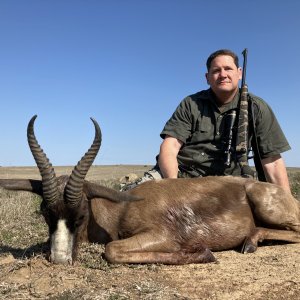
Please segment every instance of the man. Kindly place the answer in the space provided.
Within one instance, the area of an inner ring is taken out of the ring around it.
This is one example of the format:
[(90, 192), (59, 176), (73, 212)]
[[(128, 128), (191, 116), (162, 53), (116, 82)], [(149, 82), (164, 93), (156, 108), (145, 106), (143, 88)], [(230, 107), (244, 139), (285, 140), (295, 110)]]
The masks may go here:
[[(157, 165), (142, 178), (138, 183), (151, 179), (162, 178), (193, 177), (215, 175), (228, 175), (241, 176), (241, 168), (235, 150), (232, 146), (229, 166), (224, 164), (225, 149), (228, 144), (228, 130), (229, 116), (232, 111), (237, 111), (240, 97), (239, 82), (242, 77), (242, 70), (239, 66), (238, 56), (230, 50), (222, 49), (211, 54), (207, 60), (207, 72), (205, 76), (210, 88), (187, 97), (182, 101), (166, 124), (161, 134), (163, 140), (157, 160)], [(277, 184), (290, 191), (289, 183), (286, 168), (280, 153), (291, 149), (270, 107), (259, 97), (249, 94), (249, 100), (254, 105), (253, 114), (248, 117), (253, 118), (254, 128), (249, 128), (249, 145), (256, 140), (259, 157), (264, 174), (268, 182)], [(236, 122), (232, 130), (233, 134), (232, 145), (236, 144)], [(136, 186), (134, 184), (128, 186), (125, 190)], [(256, 134), (255, 139), (253, 135), (254, 129)]]

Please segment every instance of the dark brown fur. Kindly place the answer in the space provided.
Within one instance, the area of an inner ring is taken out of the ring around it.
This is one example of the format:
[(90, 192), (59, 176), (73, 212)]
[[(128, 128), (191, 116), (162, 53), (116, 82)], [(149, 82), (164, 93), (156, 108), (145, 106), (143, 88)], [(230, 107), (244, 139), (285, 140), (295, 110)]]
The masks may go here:
[[(300, 216), (299, 202), (281, 188), (275, 185), (234, 177), (209, 177), (194, 179), (169, 179), (146, 182), (128, 193), (144, 199), (139, 201), (116, 203), (103, 199), (91, 198), (89, 223), (87, 227), (85, 240), (90, 240), (107, 243), (105, 255), (109, 261), (117, 263), (164, 263), (177, 264), (213, 261), (214, 257), (210, 251), (230, 249), (243, 245), (243, 252), (255, 252), (258, 242), (267, 239), (276, 239), (294, 242), (300, 242)], [(282, 229), (274, 231), (257, 227), (257, 222), (267, 224), (269, 228)]]

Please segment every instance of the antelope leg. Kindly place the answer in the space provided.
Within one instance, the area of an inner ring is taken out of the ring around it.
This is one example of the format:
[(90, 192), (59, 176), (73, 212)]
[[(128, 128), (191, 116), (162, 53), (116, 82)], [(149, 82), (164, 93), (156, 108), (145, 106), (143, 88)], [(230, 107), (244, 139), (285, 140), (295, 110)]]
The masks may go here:
[(242, 253), (251, 253), (256, 251), (258, 242), (261, 242), (265, 240), (280, 240), (290, 242), (294, 242), (299, 243), (300, 241), (300, 234), (299, 232), (284, 230), (269, 229), (260, 227), (256, 227), (249, 237), (247, 237), (245, 241), (242, 249)]
[(151, 263), (172, 264), (205, 263), (216, 261), (212, 253), (207, 247), (197, 252), (188, 252), (183, 249), (177, 244), (169, 240), (162, 236), (154, 235), (151, 233), (141, 233), (123, 240), (112, 241), (106, 245), (105, 254), (107, 260), (112, 263)]

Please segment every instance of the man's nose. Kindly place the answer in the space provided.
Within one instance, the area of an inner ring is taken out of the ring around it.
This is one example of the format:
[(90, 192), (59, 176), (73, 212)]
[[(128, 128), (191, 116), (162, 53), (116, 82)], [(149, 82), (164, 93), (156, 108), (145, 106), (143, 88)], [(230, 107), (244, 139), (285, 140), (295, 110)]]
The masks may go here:
[(222, 77), (227, 77), (227, 71), (225, 69), (221, 69), (219, 74), (221, 78)]

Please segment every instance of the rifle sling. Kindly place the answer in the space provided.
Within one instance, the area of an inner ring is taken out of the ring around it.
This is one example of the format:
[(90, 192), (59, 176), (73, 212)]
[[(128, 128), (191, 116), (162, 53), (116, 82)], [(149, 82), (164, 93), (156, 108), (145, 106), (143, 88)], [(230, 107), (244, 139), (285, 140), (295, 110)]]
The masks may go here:
[(255, 122), (255, 118), (254, 107), (253, 102), (250, 96), (248, 98), (250, 111), (251, 117), (249, 118), (251, 129), (252, 127), (252, 142), (251, 144), (254, 155), (254, 162), (257, 173), (258, 179), (260, 181), (267, 182), (263, 167), (261, 162), (261, 158), (258, 146), (256, 131)]

